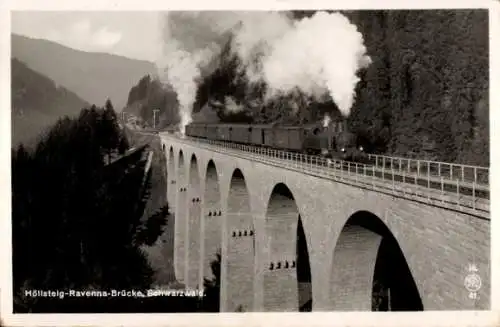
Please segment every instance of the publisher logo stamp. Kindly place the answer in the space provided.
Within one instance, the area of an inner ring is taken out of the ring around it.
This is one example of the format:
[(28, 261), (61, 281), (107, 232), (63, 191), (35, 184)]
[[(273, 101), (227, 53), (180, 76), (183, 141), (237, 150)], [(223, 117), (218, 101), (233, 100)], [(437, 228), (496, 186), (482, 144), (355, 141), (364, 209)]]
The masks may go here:
[(480, 277), (478, 274), (478, 270), (479, 272), (477, 265), (473, 264), (469, 264), (468, 269), (468, 273), (465, 278), (464, 281), (464, 285), (467, 291), (469, 291), (469, 298), (472, 299), (478, 299), (478, 296), (479, 297), (477, 293), (480, 289), (482, 285), (482, 282)]

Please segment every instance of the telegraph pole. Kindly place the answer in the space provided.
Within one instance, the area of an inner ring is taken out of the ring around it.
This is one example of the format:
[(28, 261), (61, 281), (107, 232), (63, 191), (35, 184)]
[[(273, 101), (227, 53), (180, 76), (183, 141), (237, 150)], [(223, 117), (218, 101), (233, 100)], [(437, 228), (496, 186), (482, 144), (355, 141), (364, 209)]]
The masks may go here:
[(155, 129), (156, 123), (156, 113), (160, 110), (158, 109), (154, 109), (153, 112), (154, 116), (153, 114), (153, 129)]

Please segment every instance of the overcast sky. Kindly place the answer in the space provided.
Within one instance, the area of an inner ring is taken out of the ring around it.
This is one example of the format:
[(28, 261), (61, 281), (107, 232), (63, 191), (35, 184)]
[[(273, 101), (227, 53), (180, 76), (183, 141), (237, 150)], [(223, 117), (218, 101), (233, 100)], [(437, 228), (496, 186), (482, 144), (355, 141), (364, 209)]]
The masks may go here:
[(48, 39), (79, 50), (105, 52), (121, 55), (132, 58), (155, 61), (159, 53), (160, 35), (159, 12), (101, 12), (90, 12), (76, 11), (70, 12), (25, 11), (21, 12), (12, 12), (12, 32), (18, 34), (36, 38)]

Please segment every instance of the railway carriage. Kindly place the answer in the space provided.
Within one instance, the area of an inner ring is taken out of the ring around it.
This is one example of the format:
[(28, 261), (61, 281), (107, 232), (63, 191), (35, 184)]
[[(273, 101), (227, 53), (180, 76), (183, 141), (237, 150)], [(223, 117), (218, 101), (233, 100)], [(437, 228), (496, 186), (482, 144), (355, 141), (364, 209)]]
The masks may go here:
[(206, 134), (206, 125), (201, 123), (194, 123), (186, 126), (186, 135), (195, 137), (199, 137), (203, 138)]
[(205, 124), (200, 124), (199, 127), (198, 133), (198, 137), (202, 138), (206, 138), (207, 132), (207, 125)]
[(203, 137), (206, 133), (206, 128), (205, 124), (197, 124), (195, 130), (197, 138), (198, 137)]
[(265, 136), (264, 136), (266, 125), (252, 125), (248, 128), (250, 128), (250, 138), (249, 143), (255, 145), (263, 145)]
[(231, 141), (231, 135), (232, 129), (231, 125), (225, 124), (219, 124), (217, 127), (217, 140), (224, 141)]
[(187, 136), (191, 136), (196, 137), (196, 133), (194, 131), (194, 124), (189, 124), (185, 126), (185, 133)]
[(304, 128), (295, 126), (286, 126), (282, 127), (274, 127), (271, 129), (274, 137), (272, 141), (272, 147), (283, 149), (287, 149), (291, 150), (298, 151), (302, 150), (303, 144), (305, 138), (304, 132)]
[(289, 148), (290, 148), (296, 151), (301, 151), (303, 147), (302, 145), (305, 139), (305, 137), (307, 133), (307, 129), (306, 129), (302, 127), (289, 127), (288, 134), (288, 140)]
[(264, 134), (263, 145), (267, 147), (273, 147), (276, 142), (275, 141), (275, 137), (274, 132), (272, 127), (268, 126), (266, 126), (263, 130)]
[(349, 132), (344, 123), (332, 123), (324, 127), (322, 124), (311, 124), (300, 126), (253, 125), (245, 124), (203, 124), (197, 123), (186, 125), (186, 135), (190, 136), (222, 141), (261, 146), (290, 151), (321, 155), (325, 157), (354, 161), (363, 161), (366, 155), (357, 135)]
[(205, 131), (206, 132), (204, 136), (205, 138), (213, 140), (217, 140), (217, 130), (218, 124), (209, 123), (211, 124), (206, 124)]
[(282, 127), (270, 127), (269, 129), (272, 134), (272, 141), (270, 141), (271, 145), (271, 147), (279, 149), (288, 149), (289, 146), (288, 141), (288, 131), (286, 128)]
[(235, 124), (231, 126), (231, 141), (244, 144), (248, 144), (250, 143), (251, 129), (251, 125), (243, 125)]

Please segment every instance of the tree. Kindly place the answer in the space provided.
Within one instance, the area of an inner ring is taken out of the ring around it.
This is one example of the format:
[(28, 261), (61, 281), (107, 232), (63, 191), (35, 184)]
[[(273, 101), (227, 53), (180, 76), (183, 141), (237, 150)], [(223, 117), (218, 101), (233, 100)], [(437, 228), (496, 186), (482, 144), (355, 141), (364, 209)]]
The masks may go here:
[(108, 162), (112, 161), (111, 160), (111, 155), (113, 151), (119, 147), (120, 139), (121, 138), (120, 131), (118, 124), (116, 113), (110, 100), (107, 98), (104, 111), (102, 115), (102, 121), (100, 125), (100, 130), (99, 137), (102, 138), (102, 142), (103, 150), (107, 153), (108, 157)]
[(373, 283), (372, 296), (372, 311), (387, 311), (389, 310), (388, 295), (388, 289), (382, 285), (379, 281), (375, 280)]
[(125, 133), (121, 133), (120, 138), (120, 140), (118, 146), (118, 153), (121, 155), (123, 155), (130, 147), (127, 137), (126, 138)]
[(131, 88), (131, 89), (128, 96), (127, 105), (128, 106), (134, 103), (134, 102), (142, 100), (146, 98), (148, 93), (148, 89), (150, 85), (151, 81), (151, 76), (148, 74), (141, 78), (137, 85)]
[(177, 124), (180, 120), (178, 109), (179, 105), (176, 92), (173, 89), (171, 85), (162, 83), (156, 78), (146, 75), (140, 80), (136, 86), (132, 87), (129, 93), (129, 98), (127, 106), (124, 110), (133, 114), (139, 117), (144, 121), (152, 121), (153, 109), (159, 109), (158, 123), (157, 126), (161, 128), (161, 127), (172, 124)]
[(168, 219), (170, 215), (168, 205), (165, 205), (147, 219), (145, 224), (138, 227), (138, 231), (135, 236), (135, 242), (138, 246), (144, 244), (148, 246), (152, 246), (156, 242), (158, 238), (163, 232), (163, 228), (166, 224), (166, 220)]
[(204, 297), (202, 300), (202, 311), (207, 312), (220, 312), (220, 292), (221, 278), (221, 254), (220, 249), (216, 252), (215, 258), (210, 264), (213, 276), (212, 278), (204, 278)]

